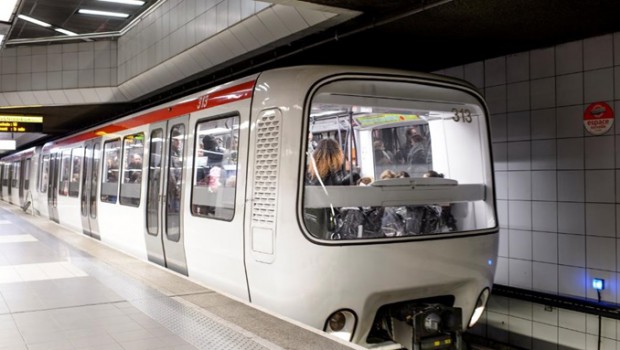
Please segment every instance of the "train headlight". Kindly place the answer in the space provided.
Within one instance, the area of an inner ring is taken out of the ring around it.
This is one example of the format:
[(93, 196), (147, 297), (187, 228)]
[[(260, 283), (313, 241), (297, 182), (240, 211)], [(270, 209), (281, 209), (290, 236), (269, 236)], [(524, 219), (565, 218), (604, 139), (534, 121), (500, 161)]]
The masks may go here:
[(352, 311), (346, 310), (338, 310), (328, 317), (324, 330), (328, 333), (347, 341), (351, 340), (356, 324), (357, 319), (355, 315)]
[(474, 326), (483, 314), (490, 292), (489, 288), (485, 288), (481, 293), (479, 296), (477, 301), (476, 306), (472, 315), (469, 322), (469, 326), (470, 328)]

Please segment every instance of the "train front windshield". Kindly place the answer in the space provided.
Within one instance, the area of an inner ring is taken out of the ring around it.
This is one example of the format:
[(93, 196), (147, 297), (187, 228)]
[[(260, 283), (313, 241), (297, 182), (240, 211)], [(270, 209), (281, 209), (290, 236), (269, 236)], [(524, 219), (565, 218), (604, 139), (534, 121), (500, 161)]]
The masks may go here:
[(471, 94), (460, 89), (407, 82), (350, 79), (329, 83), (318, 89), (311, 100), (305, 161), (302, 209), (304, 223), (308, 232), (316, 238), (327, 240), (343, 240), (412, 238), (431, 235), (472, 233), (495, 228), (496, 222), (487, 119), (480, 101)]

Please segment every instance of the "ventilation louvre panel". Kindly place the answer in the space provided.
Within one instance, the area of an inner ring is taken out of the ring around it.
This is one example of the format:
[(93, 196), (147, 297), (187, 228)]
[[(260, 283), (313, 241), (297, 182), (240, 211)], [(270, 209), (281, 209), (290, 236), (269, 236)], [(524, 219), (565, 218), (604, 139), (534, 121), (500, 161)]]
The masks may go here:
[(279, 113), (264, 113), (257, 122), (256, 129), (256, 135), (255, 162), (254, 167), (255, 171), (254, 178), (254, 190), (252, 212), (252, 224), (264, 227), (271, 227), (275, 228), (275, 221), (277, 205), (278, 159), (279, 161), (280, 140), (281, 118)]

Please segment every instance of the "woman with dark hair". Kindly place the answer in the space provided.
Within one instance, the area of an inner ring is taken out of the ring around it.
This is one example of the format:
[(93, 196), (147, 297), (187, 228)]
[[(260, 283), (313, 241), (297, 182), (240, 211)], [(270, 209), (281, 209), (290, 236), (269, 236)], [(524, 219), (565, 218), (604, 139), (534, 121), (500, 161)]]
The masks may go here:
[(317, 185), (321, 183), (324, 185), (338, 185), (342, 184), (343, 176), (344, 155), (338, 143), (332, 139), (327, 138), (320, 140), (312, 155), (307, 171), (308, 180), (310, 184)]

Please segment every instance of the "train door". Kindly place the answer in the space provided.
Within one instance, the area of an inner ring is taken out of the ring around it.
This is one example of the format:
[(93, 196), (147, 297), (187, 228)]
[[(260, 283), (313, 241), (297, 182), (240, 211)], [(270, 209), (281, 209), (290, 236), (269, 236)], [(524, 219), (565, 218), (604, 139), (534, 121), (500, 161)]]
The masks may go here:
[(0, 163), (0, 200), (4, 200), (4, 179), (5, 165)]
[(94, 139), (85, 143), (84, 148), (84, 157), (82, 173), (82, 181), (80, 199), (80, 203), (82, 222), (83, 233), (96, 239), (100, 240), (100, 236), (97, 218), (97, 210), (98, 176), (100, 172), (99, 168), (100, 164), (100, 153), (101, 143), (100, 139)]
[(50, 153), (50, 164), (48, 180), (48, 212), (51, 220), (55, 222), (59, 223), (59, 218), (57, 205), (58, 187), (58, 177), (60, 162), (60, 152), (55, 153)]
[(189, 116), (186, 116), (151, 125), (149, 132), (149, 150), (148, 159), (149, 163), (147, 191), (145, 239), (147, 247), (148, 260), (183, 274), (187, 275), (187, 268), (183, 235), (183, 215), (184, 190), (182, 186), (186, 156), (186, 144)]
[(31, 159), (27, 158), (20, 161), (20, 169), (18, 189), (19, 193), (19, 205), (24, 207), (27, 202), (32, 199), (27, 198), (29, 188), (30, 176), (30, 169)]

